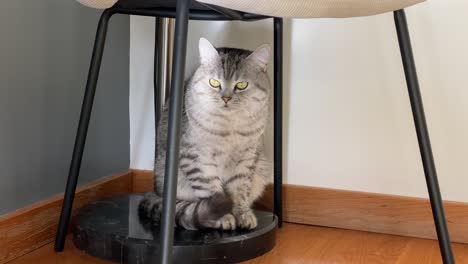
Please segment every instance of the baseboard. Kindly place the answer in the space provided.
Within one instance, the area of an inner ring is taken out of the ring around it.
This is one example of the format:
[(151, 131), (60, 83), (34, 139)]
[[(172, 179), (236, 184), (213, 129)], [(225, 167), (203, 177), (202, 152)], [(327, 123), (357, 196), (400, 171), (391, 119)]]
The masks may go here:
[(152, 192), (154, 189), (154, 176), (153, 171), (145, 170), (132, 170), (133, 174), (133, 192), (138, 192), (142, 193), (147, 192)]
[[(63, 194), (56, 197), (43, 201), (9, 214), (0, 217), (0, 264), (2, 264), (28, 253), (54, 240), (56, 230), (63, 200)], [(133, 172), (130, 171), (105, 178), (79, 188), (76, 193), (74, 205), (74, 209), (79, 208), (88, 203), (98, 199), (115, 195), (132, 192), (133, 190)]]
[[(283, 189), (283, 207), (284, 221), (288, 222), (365, 231), (430, 239), (436, 239), (436, 234), (430, 204), (428, 199), (370, 193), (310, 187), (291, 185), (285, 185)], [(468, 203), (444, 201), (448, 225), (451, 236), (453, 242), (468, 243)], [(268, 188), (260, 202), (264, 206), (271, 206), (273, 202), (272, 187)]]
[[(284, 220), (287, 222), (348, 229), (432, 239), (436, 239), (436, 235), (429, 200), (427, 199), (360, 192), (290, 185), (285, 185), (283, 190), (284, 198), (283, 202)], [(464, 243), (468, 243), (468, 203), (444, 201), (444, 204), (452, 241)], [(153, 184), (153, 173), (149, 171), (134, 171), (135, 180), (142, 183), (133, 182), (140, 192), (146, 192), (151, 191)], [(272, 188), (268, 187), (263, 197), (258, 203), (262, 208), (272, 208)]]

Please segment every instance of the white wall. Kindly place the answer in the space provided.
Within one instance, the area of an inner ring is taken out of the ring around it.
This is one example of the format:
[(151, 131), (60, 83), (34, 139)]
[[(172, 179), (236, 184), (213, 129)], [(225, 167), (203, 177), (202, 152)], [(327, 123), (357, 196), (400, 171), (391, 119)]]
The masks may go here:
[[(421, 197), (427, 197), (423, 173), (404, 78), (392, 14), (364, 18), (297, 20), (287, 21), (285, 28), (285, 137), (286, 183)], [(468, 2), (464, 0), (441, 1), (433, 0), (407, 10), (407, 14), (412, 40), (441, 187), (445, 199), (468, 202), (468, 169), (466, 165), (468, 154), (468, 107), (467, 71), (468, 67), (468, 18)], [(131, 21), (131, 135), (131, 164), (133, 168), (152, 169), (153, 145), (151, 88), (153, 19), (133, 17)], [(248, 48), (253, 48), (262, 43), (272, 43), (271, 20), (252, 23), (194, 22), (190, 23), (189, 64), (193, 65), (197, 58), (196, 41), (202, 35), (217, 44)]]

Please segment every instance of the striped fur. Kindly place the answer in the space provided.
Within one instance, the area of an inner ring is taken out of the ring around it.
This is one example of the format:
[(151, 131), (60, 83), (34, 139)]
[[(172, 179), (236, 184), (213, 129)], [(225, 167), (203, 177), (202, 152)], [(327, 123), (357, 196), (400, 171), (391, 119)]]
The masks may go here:
[[(215, 49), (206, 39), (200, 39), (200, 52), (201, 64), (186, 84), (186, 93), (182, 119), (182, 131), (179, 164), (176, 215), (176, 224), (188, 229), (217, 228), (221, 229), (256, 228), (257, 220), (251, 209), (251, 205), (262, 193), (266, 184), (271, 181), (271, 165), (265, 160), (262, 140), (269, 114), (270, 83), (265, 69), (269, 60), (269, 46), (262, 46), (253, 52), (241, 49), (225, 48)], [(158, 223), (161, 210), (161, 196), (163, 188), (168, 117), (166, 108), (164, 108), (158, 125), (155, 170), (155, 185), (156, 193), (147, 194), (140, 207), (142, 214)], [(249, 82), (246, 90), (235, 89), (236, 82)], [(221, 87), (217, 88), (210, 86), (209, 79), (219, 80)], [(231, 97), (228, 102), (223, 101), (221, 97)]]

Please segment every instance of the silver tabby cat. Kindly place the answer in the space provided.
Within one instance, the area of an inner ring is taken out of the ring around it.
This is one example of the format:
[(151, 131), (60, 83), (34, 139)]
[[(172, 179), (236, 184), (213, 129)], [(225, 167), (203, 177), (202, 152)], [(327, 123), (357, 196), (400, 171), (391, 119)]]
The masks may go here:
[[(262, 193), (266, 184), (271, 181), (271, 165), (265, 160), (262, 140), (269, 113), (270, 83), (266, 71), (271, 49), (266, 45), (261, 46), (253, 52), (234, 48), (215, 48), (204, 38), (199, 41), (200, 65), (186, 84), (186, 92), (182, 123), (182, 130), (176, 210), (176, 224), (187, 229), (198, 229), (211, 228), (227, 230), (233, 230), (237, 228), (254, 229), (257, 225), (257, 220), (251, 208), (252, 204)], [(161, 197), (163, 190), (168, 115), (166, 107), (162, 112), (158, 127), (155, 171), (156, 193), (147, 193), (140, 206), (140, 212), (158, 224), (162, 208)]]

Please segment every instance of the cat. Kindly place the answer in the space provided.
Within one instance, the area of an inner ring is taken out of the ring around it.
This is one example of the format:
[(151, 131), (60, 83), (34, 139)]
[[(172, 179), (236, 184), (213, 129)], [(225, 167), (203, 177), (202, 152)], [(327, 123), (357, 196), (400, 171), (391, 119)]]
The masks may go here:
[[(199, 42), (200, 65), (186, 83), (182, 119), (182, 130), (179, 160), (176, 211), (176, 224), (186, 229), (195, 230), (211, 228), (224, 230), (245, 229), (254, 229), (257, 225), (257, 219), (251, 208), (253, 202), (261, 196), (266, 185), (272, 181), (271, 165), (264, 156), (263, 137), (269, 116), (270, 82), (267, 73), (267, 65), (270, 59), (270, 46), (262, 45), (254, 51), (232, 48), (215, 48), (208, 40), (201, 38)], [(147, 193), (140, 204), (140, 211), (143, 217), (149, 217), (155, 224), (159, 223), (161, 215), (167, 133), (168, 109), (164, 107), (158, 124), (155, 166), (155, 193)]]

